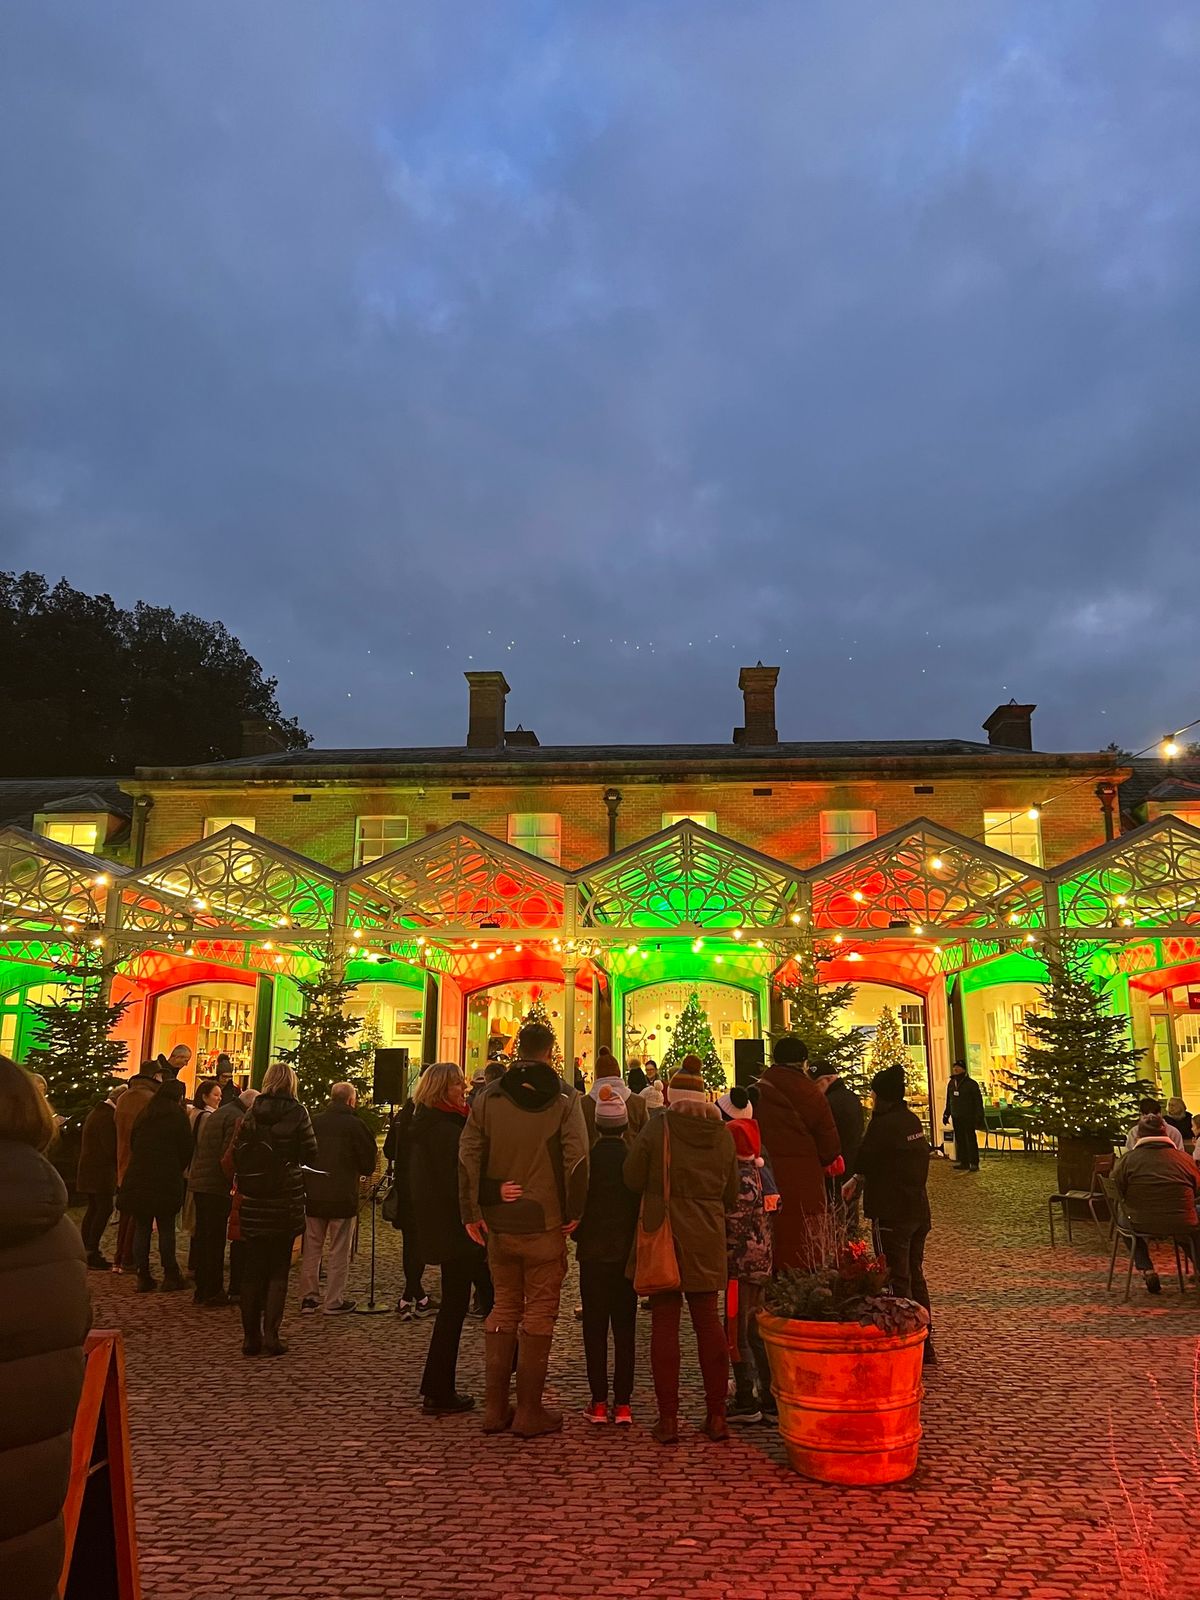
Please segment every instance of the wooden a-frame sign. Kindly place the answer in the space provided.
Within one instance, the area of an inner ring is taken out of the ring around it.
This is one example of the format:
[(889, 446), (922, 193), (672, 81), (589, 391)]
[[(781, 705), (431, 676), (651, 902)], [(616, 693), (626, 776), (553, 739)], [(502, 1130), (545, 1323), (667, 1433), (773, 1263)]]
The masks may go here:
[(140, 1600), (123, 1344), (119, 1332), (92, 1332), (85, 1343), (86, 1365), (84, 1383), (73, 1430), (70, 1481), (64, 1508), (65, 1550), (60, 1586), (63, 1600)]

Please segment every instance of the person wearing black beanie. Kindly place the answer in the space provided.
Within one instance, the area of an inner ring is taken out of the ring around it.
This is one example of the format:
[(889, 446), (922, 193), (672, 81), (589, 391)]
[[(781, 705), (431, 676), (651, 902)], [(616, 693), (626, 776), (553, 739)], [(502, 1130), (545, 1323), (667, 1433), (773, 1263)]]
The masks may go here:
[[(874, 1110), (853, 1164), (853, 1175), (843, 1188), (843, 1198), (850, 1201), (862, 1183), (865, 1215), (876, 1222), (880, 1244), (889, 1269), (892, 1290), (897, 1296), (913, 1299), (930, 1311), (930, 1299), (923, 1269), (925, 1244), (931, 1224), (927, 1185), (931, 1148), (920, 1120), (905, 1104), (905, 1074), (902, 1064), (893, 1065), (873, 1077)], [(927, 1339), (923, 1357), (928, 1364), (936, 1360), (931, 1339)]]

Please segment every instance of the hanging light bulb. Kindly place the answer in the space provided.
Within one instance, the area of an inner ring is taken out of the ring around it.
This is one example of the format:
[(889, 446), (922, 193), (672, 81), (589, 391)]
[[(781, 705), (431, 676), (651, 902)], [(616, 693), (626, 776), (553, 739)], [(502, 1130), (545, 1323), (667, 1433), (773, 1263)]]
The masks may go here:
[(801, 921), (801, 914), (797, 912), (791, 914), (790, 920), (792, 924), (799, 925)]
[(861, 891), (857, 889), (853, 891), (851, 898), (855, 901), (860, 903), (864, 901), (865, 897)]
[(353, 941), (360, 941), (362, 938), (361, 930), (357, 929), (352, 930), (351, 937)]
[(1172, 759), (1180, 755), (1180, 746), (1172, 734), (1165, 734), (1160, 747), (1160, 754), (1166, 759)]
[(1028, 819), (1032, 821), (1037, 821), (1041, 813), (1040, 806), (1036, 803), (1029, 807), (1026, 814)]
[(933, 856), (929, 863), (931, 870), (936, 871), (942, 870), (944, 865), (943, 859), (939, 856)]

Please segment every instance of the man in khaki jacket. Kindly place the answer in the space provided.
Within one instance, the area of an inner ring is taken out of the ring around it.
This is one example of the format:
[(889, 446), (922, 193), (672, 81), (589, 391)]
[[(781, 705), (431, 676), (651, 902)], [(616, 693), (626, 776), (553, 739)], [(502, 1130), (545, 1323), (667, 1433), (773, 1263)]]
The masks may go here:
[[(486, 1244), (496, 1300), (486, 1322), (486, 1399), (483, 1430), (496, 1433), (510, 1427), (524, 1438), (561, 1429), (562, 1414), (542, 1407), (542, 1397), (567, 1261), (566, 1240), (578, 1224), (587, 1191), (589, 1142), (579, 1094), (565, 1092), (551, 1062), (555, 1038), (549, 1026), (530, 1022), (519, 1033), (515, 1060), (503, 1077), (474, 1100), (459, 1146), (460, 1208), (468, 1233), (477, 1243)], [(508, 1403), (514, 1351), (518, 1354), (515, 1416)]]

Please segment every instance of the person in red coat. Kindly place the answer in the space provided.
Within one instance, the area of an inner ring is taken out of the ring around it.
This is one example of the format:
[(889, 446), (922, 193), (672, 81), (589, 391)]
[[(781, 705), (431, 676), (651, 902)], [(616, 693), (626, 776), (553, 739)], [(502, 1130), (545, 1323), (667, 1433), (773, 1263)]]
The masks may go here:
[(822, 1257), (820, 1235), (827, 1207), (825, 1177), (836, 1177), (844, 1171), (837, 1128), (825, 1095), (807, 1074), (808, 1051), (804, 1041), (789, 1035), (775, 1042), (771, 1065), (759, 1079), (759, 1098), (756, 1116), (780, 1193), (780, 1207), (774, 1218), (774, 1270), (815, 1267)]

